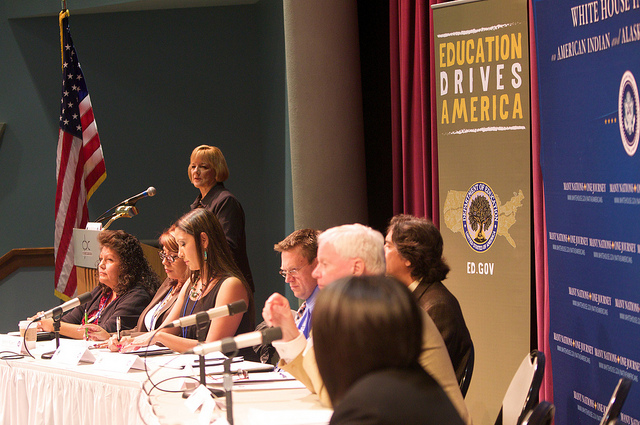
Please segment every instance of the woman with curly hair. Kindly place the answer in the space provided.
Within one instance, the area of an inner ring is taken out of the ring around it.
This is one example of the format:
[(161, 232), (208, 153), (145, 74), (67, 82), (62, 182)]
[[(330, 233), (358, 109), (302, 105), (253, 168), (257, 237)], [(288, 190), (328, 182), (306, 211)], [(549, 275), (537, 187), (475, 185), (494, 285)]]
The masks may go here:
[[(88, 332), (88, 337), (93, 340), (107, 340), (116, 329), (117, 317), (121, 319), (121, 330), (135, 328), (139, 315), (150, 302), (151, 296), (159, 286), (159, 280), (144, 256), (142, 248), (137, 238), (123, 231), (103, 230), (97, 238), (101, 247), (98, 268), (98, 276), (99, 284), (91, 292), (92, 297), (88, 304), (76, 307), (61, 317), (60, 334), (75, 339), (83, 339)], [(49, 332), (53, 332), (53, 320), (47, 319), (39, 322), (38, 329)]]

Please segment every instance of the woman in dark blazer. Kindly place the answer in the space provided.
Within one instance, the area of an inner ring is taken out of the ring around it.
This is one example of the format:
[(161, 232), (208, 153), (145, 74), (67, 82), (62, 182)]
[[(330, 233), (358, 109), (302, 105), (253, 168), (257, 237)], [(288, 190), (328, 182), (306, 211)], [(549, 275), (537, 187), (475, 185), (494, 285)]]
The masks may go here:
[(234, 260), (253, 292), (255, 290), (246, 250), (245, 215), (242, 206), (236, 197), (223, 185), (229, 176), (229, 171), (225, 158), (218, 147), (206, 145), (202, 145), (195, 148), (191, 154), (188, 172), (189, 178), (192, 183), (200, 192), (195, 200), (191, 205), (192, 210), (200, 207), (211, 211), (217, 218), (223, 230)]

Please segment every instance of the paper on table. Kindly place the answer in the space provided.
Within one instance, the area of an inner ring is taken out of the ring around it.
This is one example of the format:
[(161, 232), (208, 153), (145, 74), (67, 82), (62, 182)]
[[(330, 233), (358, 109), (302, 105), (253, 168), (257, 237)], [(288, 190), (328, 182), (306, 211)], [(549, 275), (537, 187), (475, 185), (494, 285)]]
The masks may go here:
[(235, 391), (246, 391), (269, 390), (281, 390), (302, 389), (306, 389), (305, 385), (301, 382), (296, 380), (286, 380), (284, 381), (260, 382), (251, 383), (243, 382), (234, 382), (233, 389)]
[[(268, 372), (273, 370), (274, 366), (269, 364), (265, 364), (257, 362), (245, 361), (240, 362), (235, 362), (231, 363), (230, 368), (232, 373), (238, 372), (239, 370), (251, 372)], [(224, 373), (224, 368), (222, 364), (217, 366), (207, 366), (205, 367), (207, 375), (218, 375)]]
[[(258, 373), (248, 373), (247, 377), (233, 375), (233, 390), (263, 390), (286, 389), (305, 389), (304, 384), (296, 380), (291, 374), (284, 372), (262, 372)], [(224, 377), (220, 376), (207, 376), (207, 383), (210, 385), (222, 385)]]
[(250, 424), (261, 425), (327, 425), (332, 415), (333, 411), (329, 409), (290, 410), (269, 411), (265, 410), (250, 408), (248, 414), (248, 419)]

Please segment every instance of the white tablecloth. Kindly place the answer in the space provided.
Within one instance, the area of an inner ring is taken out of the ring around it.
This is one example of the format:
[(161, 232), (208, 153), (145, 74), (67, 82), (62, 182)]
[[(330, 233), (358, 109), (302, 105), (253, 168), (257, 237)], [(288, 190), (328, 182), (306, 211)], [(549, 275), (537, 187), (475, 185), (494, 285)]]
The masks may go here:
[[(39, 354), (45, 349), (35, 349), (36, 359), (0, 360), (0, 425), (108, 425), (112, 424), (151, 425), (197, 424), (199, 412), (192, 413), (187, 410), (181, 393), (168, 393), (154, 390), (149, 397), (141, 388), (149, 388), (145, 371), (132, 370), (127, 373), (116, 373), (97, 370), (93, 365), (86, 364), (70, 367), (60, 365), (48, 360), (41, 360)], [(272, 424), (327, 424), (331, 410), (322, 408), (317, 397), (306, 389), (273, 389), (252, 391), (232, 391), (234, 425)], [(152, 381), (184, 373), (175, 369), (161, 369)], [(226, 419), (226, 411), (219, 414)]]
[(141, 372), (135, 372), (119, 377), (106, 373), (102, 374), (88, 373), (82, 370), (83, 366), (71, 368), (59, 368), (49, 361), (19, 360), (0, 361), (0, 423), (4, 425), (68, 425), (147, 424), (159, 424), (141, 388), (141, 384), (145, 378)]

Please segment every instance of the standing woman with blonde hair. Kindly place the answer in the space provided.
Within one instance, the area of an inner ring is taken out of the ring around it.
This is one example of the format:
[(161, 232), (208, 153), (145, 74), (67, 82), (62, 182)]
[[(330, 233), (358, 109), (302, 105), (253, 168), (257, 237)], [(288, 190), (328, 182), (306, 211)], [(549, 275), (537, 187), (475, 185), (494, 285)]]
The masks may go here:
[(223, 182), (229, 178), (229, 171), (225, 158), (218, 147), (206, 145), (202, 145), (195, 148), (191, 154), (188, 172), (189, 178), (192, 183), (200, 192), (197, 198), (191, 205), (191, 209), (204, 208), (212, 212), (218, 220), (223, 230), (234, 260), (253, 292), (255, 290), (246, 249), (245, 216), (242, 206), (236, 197), (225, 187)]
[[(234, 262), (220, 224), (213, 214), (205, 209), (199, 208), (191, 211), (178, 220), (173, 234), (178, 244), (178, 255), (186, 264), (190, 271), (190, 276), (183, 286), (176, 302), (164, 323), (168, 323), (183, 317), (213, 308), (223, 306), (242, 299), (247, 303), (248, 309), (244, 314), (215, 318), (196, 329), (195, 325), (182, 328), (174, 328), (162, 329), (156, 333), (153, 342), (158, 342), (174, 351), (183, 352), (196, 346), (198, 333), (206, 335), (205, 342), (211, 342), (242, 333), (253, 331), (255, 327), (255, 316), (253, 296), (251, 290)], [(134, 339), (123, 351), (147, 345), (153, 333), (148, 333)], [(253, 350), (246, 349), (239, 354), (251, 357)]]

